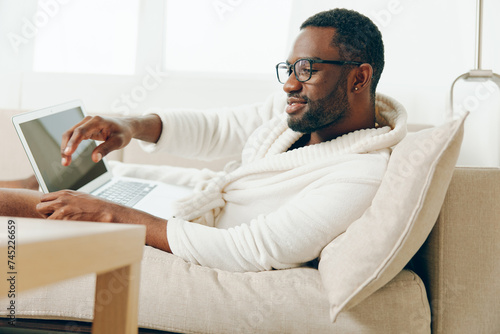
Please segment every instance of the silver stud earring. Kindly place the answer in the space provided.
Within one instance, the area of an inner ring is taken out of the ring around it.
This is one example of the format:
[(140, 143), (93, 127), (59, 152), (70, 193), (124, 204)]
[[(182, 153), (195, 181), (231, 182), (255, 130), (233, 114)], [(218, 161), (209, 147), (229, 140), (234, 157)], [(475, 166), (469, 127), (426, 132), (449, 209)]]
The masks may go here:
[(358, 87), (355, 87), (354, 90), (357, 91), (358, 89)]

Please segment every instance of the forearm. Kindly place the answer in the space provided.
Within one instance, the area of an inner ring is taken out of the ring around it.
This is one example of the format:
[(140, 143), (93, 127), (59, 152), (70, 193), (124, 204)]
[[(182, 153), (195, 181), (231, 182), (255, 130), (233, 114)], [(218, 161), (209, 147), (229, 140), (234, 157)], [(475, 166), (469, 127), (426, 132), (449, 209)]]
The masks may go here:
[(120, 206), (117, 206), (112, 218), (112, 222), (119, 223), (144, 225), (146, 228), (146, 244), (155, 248), (171, 253), (171, 251), (167, 237), (167, 225), (168, 221), (151, 215), (141, 211), (129, 208), (124, 208)]
[(141, 224), (146, 226), (146, 244), (153, 247), (170, 253), (172, 252), (169, 245), (167, 237), (167, 225), (168, 221), (166, 220), (155, 217), (153, 217), (154, 219), (146, 221), (147, 220), (141, 221), (140, 225)]
[(162, 124), (161, 120), (159, 116), (155, 114), (145, 115), (146, 116), (134, 117), (126, 118), (130, 125), (132, 132), (133, 138), (143, 141), (151, 143), (156, 143), (160, 137), (162, 130)]

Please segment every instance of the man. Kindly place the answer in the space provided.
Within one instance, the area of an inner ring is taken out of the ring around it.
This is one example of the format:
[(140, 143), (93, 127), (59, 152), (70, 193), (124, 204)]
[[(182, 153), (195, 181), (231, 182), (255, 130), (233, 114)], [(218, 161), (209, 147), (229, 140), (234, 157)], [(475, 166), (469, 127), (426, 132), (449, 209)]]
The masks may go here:
[(117, 165), (114, 173), (136, 176), (161, 175), (160, 180), (196, 187), (195, 195), (178, 202), (176, 216), (165, 220), (75, 191), (62, 191), (44, 195), (26, 190), (5, 190), (0, 193), (0, 214), (8, 215), (41, 216), (50, 219), (61, 219), (142, 224), (147, 226), (146, 243), (198, 264), (234, 271), (255, 271), (296, 267), (317, 257), (323, 247), (340, 234), (368, 208), (384, 174), (392, 146), (403, 138), (406, 130), (404, 110), (398, 103), (386, 97), (375, 97), (375, 90), (384, 65), (383, 46), (380, 32), (369, 19), (354, 11), (336, 9), (314, 15), (303, 23), (287, 61), (276, 66), (279, 81), (283, 83), (286, 96), (273, 96), (262, 106), (245, 106), (237, 109), (206, 112), (171, 111), (134, 118), (110, 119), (98, 117), (87, 118), (64, 134), (62, 142), (62, 165), (71, 164), (71, 157), (82, 140), (95, 139), (105, 141), (93, 151), (92, 159), (96, 162), (113, 150), (125, 147), (133, 137), (140, 140), (147, 151), (167, 150), (171, 153), (210, 158), (241, 153), (241, 162), (228, 164), (223, 172), (185, 170), (169, 167)]

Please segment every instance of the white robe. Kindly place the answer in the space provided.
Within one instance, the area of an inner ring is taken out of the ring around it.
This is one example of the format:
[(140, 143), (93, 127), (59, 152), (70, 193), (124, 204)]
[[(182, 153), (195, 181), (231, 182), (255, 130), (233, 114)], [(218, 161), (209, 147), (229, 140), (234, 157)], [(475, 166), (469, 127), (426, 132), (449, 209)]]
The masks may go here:
[(406, 135), (406, 113), (401, 105), (389, 97), (377, 95), (377, 128), (354, 131), (331, 141), (286, 151), (302, 135), (288, 128), (284, 110), (286, 97), (282, 94), (272, 97), (263, 104), (232, 109), (204, 111), (158, 111), (163, 123), (162, 134), (157, 144), (143, 144), (144, 149), (151, 152), (163, 150), (186, 157), (211, 158), (241, 154), (241, 162), (228, 164), (222, 172), (161, 166), (119, 166), (116, 170), (118, 174), (160, 180), (165, 182), (193, 186), (197, 190), (194, 196), (178, 202), (176, 215), (167, 222), (168, 241), (174, 254), (188, 261), (202, 265), (232, 271), (255, 271), (296, 267), (318, 257), (320, 252), (328, 243), (339, 235), (369, 207), (385, 172), (392, 147)]

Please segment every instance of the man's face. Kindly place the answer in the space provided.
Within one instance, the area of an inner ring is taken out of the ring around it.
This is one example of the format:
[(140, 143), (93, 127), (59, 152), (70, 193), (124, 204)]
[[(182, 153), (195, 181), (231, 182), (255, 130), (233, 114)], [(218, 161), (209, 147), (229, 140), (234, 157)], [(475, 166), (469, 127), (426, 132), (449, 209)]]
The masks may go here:
[[(329, 64), (314, 63), (311, 79), (305, 82), (298, 82), (292, 72), (283, 89), (288, 95), (288, 104), (286, 110), (288, 114), (288, 126), (295, 131), (305, 133), (312, 133), (334, 124), (350, 114), (350, 107), (346, 93), (347, 81), (347, 67)], [(330, 45), (336, 29), (328, 28), (307, 27), (301, 31), (296, 40), (288, 60), (291, 65), (298, 59), (305, 58), (328, 60), (340, 60), (338, 49)]]

